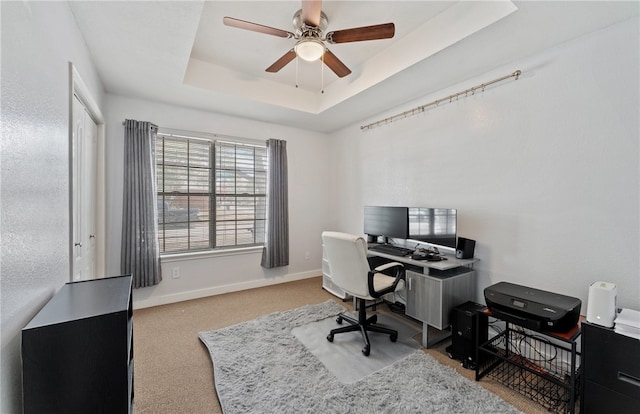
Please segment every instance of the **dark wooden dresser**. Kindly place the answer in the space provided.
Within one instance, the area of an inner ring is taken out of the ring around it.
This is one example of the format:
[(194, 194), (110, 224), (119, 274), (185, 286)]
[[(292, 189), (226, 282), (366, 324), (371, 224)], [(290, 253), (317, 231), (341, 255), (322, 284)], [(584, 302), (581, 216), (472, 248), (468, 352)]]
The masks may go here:
[(640, 412), (640, 340), (616, 333), (613, 328), (608, 328), (586, 322), (582, 323), (582, 366), (581, 413), (631, 413)]
[(25, 414), (34, 413), (133, 413), (133, 342), (132, 279), (130, 275), (126, 275), (65, 284), (22, 331), (23, 403)]

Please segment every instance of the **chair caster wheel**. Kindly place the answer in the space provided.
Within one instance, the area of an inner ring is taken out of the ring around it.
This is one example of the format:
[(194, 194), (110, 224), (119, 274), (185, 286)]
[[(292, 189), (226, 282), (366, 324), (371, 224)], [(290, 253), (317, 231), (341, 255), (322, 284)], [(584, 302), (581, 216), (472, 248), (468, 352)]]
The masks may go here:
[(366, 345), (362, 350), (362, 352), (365, 356), (369, 356), (370, 354), (370, 345)]
[(375, 314), (371, 316), (370, 321), (370, 322), (374, 324), (377, 323), (377, 314)]
[(391, 334), (390, 337), (391, 342), (396, 342), (397, 340), (397, 336), (398, 338), (397, 334)]
[(341, 324), (342, 324), (343, 320), (342, 316), (339, 315), (336, 319), (336, 323)]
[(333, 342), (334, 338), (334, 335), (333, 334), (329, 334), (327, 337), (327, 339), (329, 342)]

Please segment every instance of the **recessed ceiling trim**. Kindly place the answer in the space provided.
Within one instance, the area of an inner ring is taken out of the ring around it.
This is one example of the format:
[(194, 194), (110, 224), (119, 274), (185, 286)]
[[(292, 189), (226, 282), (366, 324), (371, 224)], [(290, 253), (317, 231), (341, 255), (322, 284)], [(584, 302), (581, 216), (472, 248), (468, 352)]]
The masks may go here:
[(250, 77), (222, 66), (191, 58), (187, 67), (184, 79), (184, 84), (230, 95), (239, 95), (252, 100), (315, 114), (318, 107), (318, 98), (316, 93), (302, 89), (296, 89), (294, 84), (286, 88), (280, 83), (267, 80), (263, 78)]
[(288, 85), (261, 77), (249, 76), (191, 57), (184, 78), (184, 84), (221, 93), (240, 95), (248, 99), (314, 114), (319, 114), (335, 106), (413, 65), (429, 57), (507, 16), (518, 9), (510, 0), (488, 2), (456, 2), (411, 32), (399, 39), (390, 40), (386, 47), (354, 69), (352, 74), (344, 78), (337, 79), (324, 87), (324, 92), (307, 90), (295, 87), (295, 79)]
[(325, 93), (320, 97), (321, 101), (318, 113), (322, 112), (355, 95), (383, 81), (409, 67), (427, 58), (490, 25), (516, 11), (517, 7), (510, 1), (500, 1), (498, 2), (458, 2), (445, 10), (393, 44), (372, 57), (354, 72), (349, 85), (342, 82), (335, 82), (325, 88)]

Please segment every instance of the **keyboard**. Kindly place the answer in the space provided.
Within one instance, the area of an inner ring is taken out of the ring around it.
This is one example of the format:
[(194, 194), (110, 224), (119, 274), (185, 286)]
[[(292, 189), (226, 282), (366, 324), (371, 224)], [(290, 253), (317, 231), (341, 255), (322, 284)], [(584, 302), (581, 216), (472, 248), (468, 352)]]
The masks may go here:
[(382, 245), (373, 245), (369, 247), (369, 250), (388, 254), (398, 256), (406, 256), (413, 253), (414, 250), (393, 245), (386, 244)]

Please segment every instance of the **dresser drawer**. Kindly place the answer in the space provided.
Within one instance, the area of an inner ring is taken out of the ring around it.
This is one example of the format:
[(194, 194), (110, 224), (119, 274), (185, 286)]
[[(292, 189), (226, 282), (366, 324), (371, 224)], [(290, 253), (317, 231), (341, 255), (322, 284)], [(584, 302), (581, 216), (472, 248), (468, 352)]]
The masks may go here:
[(637, 411), (640, 401), (623, 394), (608, 389), (590, 380), (584, 381), (584, 390), (581, 391), (584, 396), (581, 406), (580, 414), (624, 414), (633, 413)]
[(582, 354), (585, 379), (621, 394), (633, 398), (640, 404), (640, 340), (615, 333), (613, 329), (605, 328), (585, 323), (582, 330), (583, 342)]

